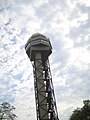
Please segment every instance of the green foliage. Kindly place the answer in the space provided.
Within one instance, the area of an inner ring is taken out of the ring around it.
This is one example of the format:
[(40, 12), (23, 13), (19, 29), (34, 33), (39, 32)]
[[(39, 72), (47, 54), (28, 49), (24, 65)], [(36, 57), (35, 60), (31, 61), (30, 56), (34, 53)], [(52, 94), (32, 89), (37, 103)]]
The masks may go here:
[(13, 110), (15, 110), (15, 107), (10, 105), (8, 102), (3, 102), (5, 103), (0, 104), (0, 120), (15, 120), (16, 116), (17, 117), (14, 113), (13, 115)]
[(85, 100), (84, 102), (83, 100), (84, 106), (82, 108), (78, 108), (74, 110), (72, 115), (70, 116), (70, 120), (90, 120), (90, 100)]

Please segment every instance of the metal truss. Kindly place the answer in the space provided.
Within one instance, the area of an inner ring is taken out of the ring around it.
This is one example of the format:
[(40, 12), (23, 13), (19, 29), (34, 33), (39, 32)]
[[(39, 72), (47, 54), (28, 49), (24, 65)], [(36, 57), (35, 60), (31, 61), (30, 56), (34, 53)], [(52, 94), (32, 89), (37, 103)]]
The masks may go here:
[(45, 62), (44, 59), (43, 60), (42, 56), (41, 52), (35, 52), (35, 59), (33, 63), (32, 62), (33, 68), (34, 78), (35, 94), (36, 104), (37, 120), (59, 120), (58, 117), (57, 109), (56, 104), (55, 96), (54, 93), (54, 89), (52, 81), (52, 77), (51, 74), (49, 61), (48, 58)]

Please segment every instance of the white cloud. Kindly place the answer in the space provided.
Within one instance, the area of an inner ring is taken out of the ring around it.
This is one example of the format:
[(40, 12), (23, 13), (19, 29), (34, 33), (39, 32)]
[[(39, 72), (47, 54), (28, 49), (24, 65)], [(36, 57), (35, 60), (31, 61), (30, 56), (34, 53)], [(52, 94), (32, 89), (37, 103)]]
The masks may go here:
[[(29, 37), (35, 32), (39, 32), (44, 34), (49, 37), (51, 42), (53, 46), (53, 52), (50, 57), (50, 61), (52, 74), (56, 97), (58, 110), (61, 120), (67, 120), (75, 107), (82, 106), (82, 99), (90, 99), (89, 90), (90, 83), (89, 80), (90, 75), (89, 71), (90, 59), (89, 43), (90, 45), (89, 38), (89, 22), (88, 24), (89, 18), (89, 13), (88, 11), (90, 6), (89, 4), (89, 0), (83, 1), (85, 0), (78, 0), (74, 1), (69, 0), (67, 1), (57, 0), (57, 2), (53, 0), (48, 1), (48, 0), (43, 1), (43, 0), (37, 1), (39, 0), (32, 1), (26, 0), (20, 1), (22, 0), (16, 1), (9, 0), (7, 1), (1, 1), (1, 8), (5, 8), (4, 11), (0, 11), (1, 12), (0, 21), (0, 34), (1, 32), (0, 41), (0, 66), (1, 64), (0, 73), (0, 91), (2, 91), (2, 95), (0, 97), (0, 102), (5, 101), (9, 101), (13, 103), (16, 107), (16, 111), (18, 119), (25, 120), (31, 119), (35, 120), (36, 118), (35, 102), (34, 93), (34, 82), (32, 66), (29, 59), (26, 54), (24, 46)], [(8, 9), (6, 7), (10, 5)]]
[(76, 66), (80, 69), (80, 68), (85, 70), (85, 66), (87, 69), (89, 62), (90, 64), (89, 60), (90, 61), (89, 51), (86, 49), (81, 47), (80, 49), (79, 47), (77, 48), (71, 49), (70, 52), (71, 56), (69, 60), (69, 66), (70, 64), (73, 65), (74, 64)]

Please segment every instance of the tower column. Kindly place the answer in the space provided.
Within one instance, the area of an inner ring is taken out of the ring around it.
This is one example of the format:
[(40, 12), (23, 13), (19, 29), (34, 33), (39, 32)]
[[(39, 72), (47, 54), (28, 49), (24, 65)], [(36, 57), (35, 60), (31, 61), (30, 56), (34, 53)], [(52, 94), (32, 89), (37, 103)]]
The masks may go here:
[(39, 52), (35, 52), (35, 58), (34, 65), (35, 69), (34, 67), (35, 71), (33, 72), (35, 73), (34, 77), (35, 83), (35, 87), (36, 95), (35, 93), (36, 101), (38, 101), (36, 105), (39, 113), (38, 117), (39, 115), (39, 120), (48, 120), (48, 114), (47, 103), (46, 92), (45, 85), (43, 77), (43, 69), (42, 62), (41, 53)]
[(57, 110), (55, 97), (53, 84), (52, 81), (51, 70), (50, 72), (49, 58), (48, 58), (49, 56), (52, 52), (52, 47), (49, 39), (43, 35), (42, 35), (38, 33), (33, 35), (32, 35), (30, 39), (27, 42), (25, 46), (26, 52), (31, 61), (33, 66), (34, 80), (35, 96), (36, 104), (37, 120), (59, 120), (58, 117), (58, 115)]

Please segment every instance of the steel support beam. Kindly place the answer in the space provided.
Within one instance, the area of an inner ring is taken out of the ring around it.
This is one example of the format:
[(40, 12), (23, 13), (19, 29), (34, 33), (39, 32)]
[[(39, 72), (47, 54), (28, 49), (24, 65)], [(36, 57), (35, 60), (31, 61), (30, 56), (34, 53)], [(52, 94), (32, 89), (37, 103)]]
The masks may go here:
[(52, 80), (51, 73), (50, 69), (49, 60), (45, 61), (43, 61), (41, 52), (35, 52), (35, 59), (33, 65), (34, 80), (35, 92), (36, 106), (37, 116), (37, 120), (59, 120), (58, 117), (56, 105), (56, 101), (55, 98), (53, 85)]

